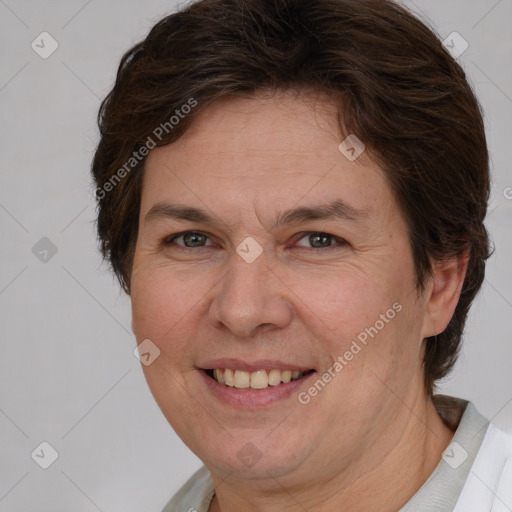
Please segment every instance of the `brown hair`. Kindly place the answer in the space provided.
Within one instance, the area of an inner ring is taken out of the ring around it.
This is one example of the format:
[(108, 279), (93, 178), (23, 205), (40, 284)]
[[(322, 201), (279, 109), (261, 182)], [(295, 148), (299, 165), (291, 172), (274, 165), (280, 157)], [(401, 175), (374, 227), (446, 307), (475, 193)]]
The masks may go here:
[(143, 41), (131, 48), (121, 60), (115, 85), (102, 104), (98, 117), (101, 138), (94, 157), (92, 171), (97, 188), (98, 210), (97, 228), (103, 256), (108, 259), (124, 290), (129, 294), (132, 263), (137, 234), (144, 160), (149, 148), (174, 142), (185, 132), (200, 111), (216, 99), (231, 95), (250, 95), (264, 89), (314, 89), (330, 93), (336, 98), (342, 131), (355, 134), (369, 148), (382, 167), (408, 225), (419, 291), (423, 290), (427, 278), (432, 275), (432, 262), (469, 252), (469, 264), (459, 303), (445, 332), (427, 340), (424, 361), (426, 391), (432, 395), (435, 381), (448, 374), (456, 360), (469, 307), (484, 280), (485, 262), (491, 252), (484, 222), (490, 190), (487, 146), (480, 107), (460, 65), (449, 55), (434, 32), (402, 7), (388, 0), (200, 0), (158, 22)]

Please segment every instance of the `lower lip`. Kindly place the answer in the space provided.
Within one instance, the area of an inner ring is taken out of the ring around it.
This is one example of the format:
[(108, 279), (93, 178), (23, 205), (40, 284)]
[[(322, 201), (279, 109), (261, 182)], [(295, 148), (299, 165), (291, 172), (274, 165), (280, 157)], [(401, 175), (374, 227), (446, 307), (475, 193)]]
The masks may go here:
[(277, 386), (270, 386), (264, 389), (256, 390), (250, 388), (246, 389), (240, 389), (227, 386), (218, 382), (212, 378), (203, 370), (198, 371), (211, 392), (221, 401), (232, 406), (251, 409), (268, 406), (288, 398), (308, 381), (317, 372), (312, 372), (299, 379), (286, 383), (282, 383)]

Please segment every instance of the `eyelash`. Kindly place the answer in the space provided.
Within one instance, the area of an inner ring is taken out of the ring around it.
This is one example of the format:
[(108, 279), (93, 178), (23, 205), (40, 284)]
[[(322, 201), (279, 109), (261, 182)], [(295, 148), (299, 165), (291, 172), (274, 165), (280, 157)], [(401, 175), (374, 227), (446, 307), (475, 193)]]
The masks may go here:
[[(303, 239), (304, 237), (312, 235), (323, 235), (331, 238), (333, 242), (338, 242), (338, 246), (332, 244), (325, 247), (311, 247), (295, 246), (301, 249), (313, 249), (317, 251), (323, 251), (348, 245), (348, 243), (343, 239), (334, 235), (325, 232), (313, 231), (299, 233), (300, 237), (295, 241), (297, 242)], [(199, 248), (212, 247), (212, 245), (206, 245), (194, 247), (188, 247), (184, 245), (174, 244), (175, 240), (189, 234), (205, 235), (210, 240), (212, 239), (205, 233), (201, 231), (189, 230), (172, 235), (163, 240), (163, 246), (168, 247), (174, 245), (178, 247), (182, 250), (193, 250)]]

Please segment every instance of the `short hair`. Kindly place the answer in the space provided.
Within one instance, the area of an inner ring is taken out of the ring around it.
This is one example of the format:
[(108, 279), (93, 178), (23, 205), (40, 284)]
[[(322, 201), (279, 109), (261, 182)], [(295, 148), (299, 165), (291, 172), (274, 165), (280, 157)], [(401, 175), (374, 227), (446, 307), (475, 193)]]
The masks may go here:
[(174, 142), (184, 134), (198, 114), (212, 102), (223, 97), (250, 97), (264, 90), (325, 91), (333, 98), (342, 133), (356, 135), (365, 145), (382, 168), (407, 225), (414, 262), (416, 286), (420, 294), (433, 273), (433, 262), (469, 253), (468, 267), (456, 311), (444, 332), (426, 339), (423, 367), (426, 393), (432, 396), (435, 382), (449, 373), (457, 358), (469, 308), (484, 279), (485, 263), (491, 252), (489, 238), (484, 223), (490, 191), (489, 160), (481, 109), (462, 68), (447, 51), (434, 31), (403, 7), (389, 0), (199, 0), (162, 19), (152, 28), (146, 38), (127, 51), (120, 62), (115, 85), (102, 104), (97, 118), (101, 135), (92, 164), (98, 204), (97, 230), (102, 254), (108, 260), (123, 289), (130, 294), (130, 279), (137, 236), (144, 161), (149, 149)]

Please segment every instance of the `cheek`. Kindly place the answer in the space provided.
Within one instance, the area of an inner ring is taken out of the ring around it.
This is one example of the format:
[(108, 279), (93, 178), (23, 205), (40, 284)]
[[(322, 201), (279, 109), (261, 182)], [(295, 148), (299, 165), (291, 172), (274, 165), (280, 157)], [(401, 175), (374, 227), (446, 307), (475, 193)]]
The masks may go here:
[(185, 275), (167, 266), (163, 265), (144, 268), (140, 268), (132, 282), (132, 292), (131, 296), (132, 310), (132, 323), (135, 335), (139, 343), (142, 339), (149, 338), (163, 348), (167, 344), (185, 340), (187, 334), (197, 324), (194, 320), (204, 305), (203, 300), (211, 287), (203, 274)]
[(342, 266), (314, 272), (283, 272), (282, 280), (291, 291), (297, 315), (318, 334), (325, 331), (325, 336), (318, 336), (324, 340), (328, 340), (331, 345), (330, 353), (334, 350), (337, 353), (367, 328), (374, 325), (379, 319), (381, 314), (385, 314), (399, 298), (398, 291), (385, 282), (367, 266), (349, 264)]
[[(351, 264), (327, 273), (308, 274), (288, 273), (286, 283), (301, 300), (295, 302), (300, 319), (318, 342), (318, 348), (327, 355), (326, 364), (330, 364), (342, 358), (343, 370), (338, 367), (337, 375), (343, 374), (343, 378), (338, 378), (333, 389), (339, 386), (351, 388), (362, 380), (368, 381), (367, 388), (371, 389), (370, 383), (380, 376), (386, 382), (395, 374), (408, 378), (416, 371), (421, 361), (420, 348), (421, 304), (413, 290), (412, 267), (404, 260), (400, 265), (379, 260), (363, 266)], [(406, 282), (403, 276), (411, 274), (411, 279)], [(365, 400), (358, 393), (354, 393), (358, 400)], [(374, 382), (379, 389), (383, 387), (380, 382)]]

